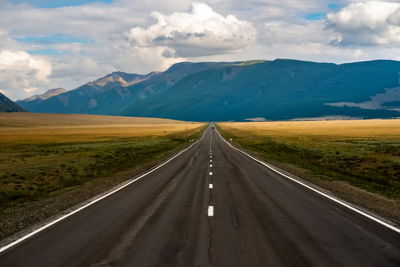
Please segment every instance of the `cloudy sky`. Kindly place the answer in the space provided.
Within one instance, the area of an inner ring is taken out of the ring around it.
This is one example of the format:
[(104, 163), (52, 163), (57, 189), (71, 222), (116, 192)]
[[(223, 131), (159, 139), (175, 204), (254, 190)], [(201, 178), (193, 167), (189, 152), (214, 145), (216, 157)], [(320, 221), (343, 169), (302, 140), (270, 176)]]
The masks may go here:
[(286, 58), (340, 63), (374, 59), (389, 59), (400, 60), (400, 0), (360, 0), (205, 0), (196, 2), (183, 0), (144, 0), (140, 1), (124, 0), (0, 0), (0, 90), (15, 101), (57, 87), (71, 89), (116, 70), (134, 73), (144, 73), (164, 70), (174, 63), (182, 61), (226, 61)]

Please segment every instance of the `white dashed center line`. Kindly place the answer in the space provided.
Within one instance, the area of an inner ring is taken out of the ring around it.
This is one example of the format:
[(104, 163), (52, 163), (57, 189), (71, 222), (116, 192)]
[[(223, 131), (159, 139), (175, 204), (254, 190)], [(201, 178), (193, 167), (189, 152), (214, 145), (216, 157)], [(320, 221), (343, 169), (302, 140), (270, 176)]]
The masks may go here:
[[(209, 184), (208, 188), (210, 189), (209, 193), (210, 195), (210, 200), (208, 208), (208, 215), (209, 217), (213, 217), (214, 215), (214, 206), (210, 205), (212, 204), (212, 197), (213, 193), (211, 190), (212, 189), (213, 189), (212, 177), (209, 177), (208, 180), (209, 180)], [(214, 166), (210, 163), (212, 163), (212, 149), (211, 145), (212, 139), (212, 135), (211, 137), (209, 150), (210, 160), (209, 168), (211, 168)], [(213, 174), (213, 172), (211, 171), (209, 171), (209, 176), (212, 176)]]
[(210, 217), (214, 216), (214, 207), (212, 206), (208, 206), (208, 216)]

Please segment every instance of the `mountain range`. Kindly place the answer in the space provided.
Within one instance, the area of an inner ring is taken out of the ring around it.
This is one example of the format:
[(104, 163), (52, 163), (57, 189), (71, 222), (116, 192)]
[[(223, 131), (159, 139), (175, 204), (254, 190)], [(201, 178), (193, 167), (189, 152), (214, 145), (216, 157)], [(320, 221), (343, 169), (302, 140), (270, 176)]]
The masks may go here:
[(0, 112), (24, 112), (25, 110), (11, 100), (7, 97), (4, 94), (0, 93)]
[(273, 61), (209, 62), (196, 63), (186, 62), (175, 64), (164, 72), (154, 72), (144, 75), (115, 72), (92, 82), (87, 83), (73, 90), (67, 91), (60, 89), (49, 91), (43, 95), (30, 98), (16, 102), (26, 110), (34, 112), (59, 113), (74, 113), (158, 117), (184, 120), (205, 121), (285, 120), (332, 117), (337, 118), (387, 118), (400, 117), (400, 61), (381, 60), (341, 64), (321, 63), (284, 59), (278, 59)]

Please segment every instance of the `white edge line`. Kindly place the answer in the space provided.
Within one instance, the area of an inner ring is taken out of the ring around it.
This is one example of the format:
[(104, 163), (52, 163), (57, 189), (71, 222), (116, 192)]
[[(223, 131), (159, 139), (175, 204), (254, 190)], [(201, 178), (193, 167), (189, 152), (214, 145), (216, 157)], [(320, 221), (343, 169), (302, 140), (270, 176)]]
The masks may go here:
[(204, 138), (205, 134), (209, 129), (210, 125), (204, 132), (201, 138), (191, 145), (170, 158), (166, 161), (147, 172), (134, 179), (129, 182), (124, 184), (112, 191), (96, 199), (95, 199), (88, 203), (51, 222), (33, 231), (14, 241), (0, 248), (0, 253), (1, 253), (11, 248), (25, 240), (52, 226), (61, 221), (69, 217), (90, 206), (119, 191), (137, 181), (165, 165), (180, 155), (188, 150), (193, 146), (199, 142)]
[(260, 160), (259, 160), (245, 152), (235, 147), (223, 138), (219, 131), (216, 131), (223, 141), (227, 143), (229, 146), (243, 154), (247, 156), (255, 161), (272, 170), (284, 177), (297, 183), (323, 196), (343, 206), (348, 208), (353, 211), (360, 214), (392, 230), (398, 233), (400, 233), (400, 229), (390, 224), (356, 208), (350, 205), (339, 199), (322, 192), (306, 184), (301, 181), (291, 177), (283, 173), (276, 169), (272, 166)]
[(209, 184), (209, 189), (213, 189), (213, 184)]

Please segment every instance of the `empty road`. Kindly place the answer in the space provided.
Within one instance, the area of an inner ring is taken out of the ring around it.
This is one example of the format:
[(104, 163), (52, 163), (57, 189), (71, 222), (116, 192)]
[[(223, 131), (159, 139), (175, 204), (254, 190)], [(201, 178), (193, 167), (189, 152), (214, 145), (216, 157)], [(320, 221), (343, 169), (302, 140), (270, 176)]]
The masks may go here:
[(400, 234), (277, 173), (236, 150), (223, 141), (216, 131), (209, 128), (201, 140), (166, 164), (133, 183), (6, 250), (0, 254), (0, 266), (52, 266), (212, 266), (391, 266), (400, 266)]

